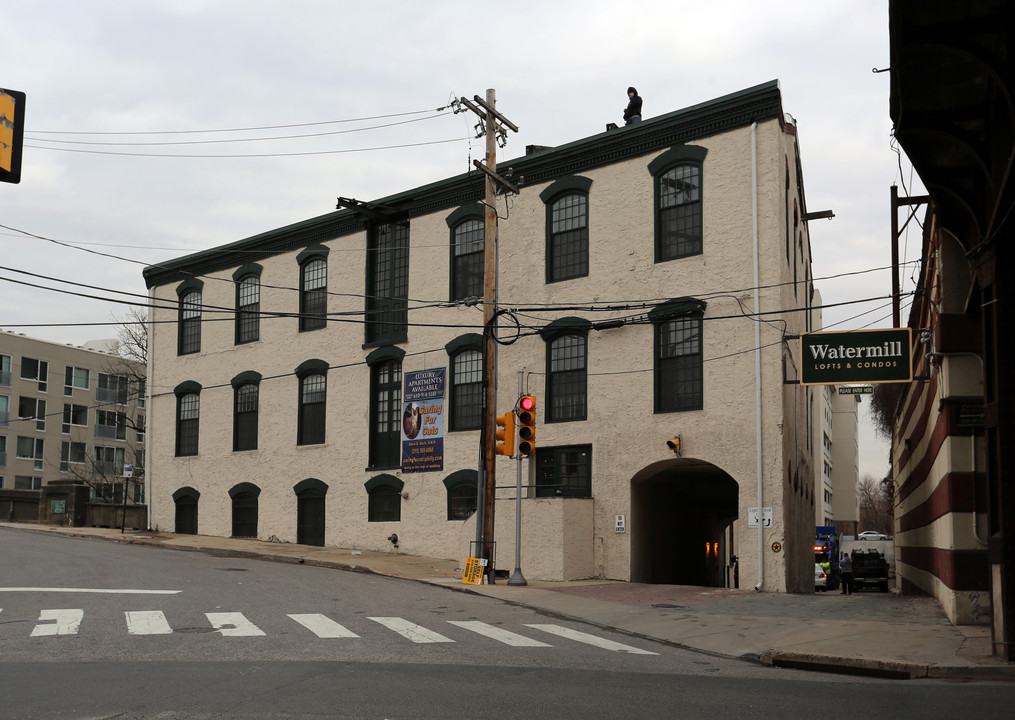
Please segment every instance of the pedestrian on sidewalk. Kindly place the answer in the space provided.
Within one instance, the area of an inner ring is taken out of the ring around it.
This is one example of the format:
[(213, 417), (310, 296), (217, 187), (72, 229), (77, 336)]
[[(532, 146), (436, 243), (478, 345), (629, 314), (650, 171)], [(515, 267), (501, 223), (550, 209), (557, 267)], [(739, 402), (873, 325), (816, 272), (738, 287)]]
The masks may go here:
[(849, 554), (843, 553), (839, 565), (842, 588), (842, 594), (851, 595), (853, 591), (853, 570), (851, 558)]

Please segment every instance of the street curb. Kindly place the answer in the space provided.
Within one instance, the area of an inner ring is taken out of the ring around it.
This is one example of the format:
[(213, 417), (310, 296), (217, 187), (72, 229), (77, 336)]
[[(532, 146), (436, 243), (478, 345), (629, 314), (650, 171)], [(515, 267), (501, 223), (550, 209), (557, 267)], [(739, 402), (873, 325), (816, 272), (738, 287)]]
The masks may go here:
[(824, 655), (816, 653), (770, 650), (761, 652), (757, 660), (771, 666), (822, 672), (892, 679), (938, 679), (1015, 682), (1015, 667), (999, 666), (941, 666), (930, 663), (919, 663), (870, 658)]
[(879, 659), (821, 655), (823, 654), (773, 650), (767, 650), (760, 653), (759, 661), (767, 665), (778, 667), (891, 679), (910, 679), (925, 678), (929, 676), (929, 664)]

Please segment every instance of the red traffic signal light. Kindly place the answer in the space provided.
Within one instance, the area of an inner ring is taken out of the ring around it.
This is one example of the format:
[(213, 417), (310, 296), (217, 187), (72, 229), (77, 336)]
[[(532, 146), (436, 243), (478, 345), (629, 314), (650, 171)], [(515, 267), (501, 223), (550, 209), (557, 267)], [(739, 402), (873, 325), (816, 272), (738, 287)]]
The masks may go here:
[(499, 455), (513, 456), (515, 448), (515, 437), (516, 417), (514, 411), (497, 416), (496, 421), (497, 426), (496, 435), (497, 443), (495, 447), (495, 453)]
[(535, 453), (536, 445), (536, 413), (537, 405), (535, 396), (527, 395), (520, 398), (518, 404), (519, 441), (518, 448), (519, 454), (530, 456)]

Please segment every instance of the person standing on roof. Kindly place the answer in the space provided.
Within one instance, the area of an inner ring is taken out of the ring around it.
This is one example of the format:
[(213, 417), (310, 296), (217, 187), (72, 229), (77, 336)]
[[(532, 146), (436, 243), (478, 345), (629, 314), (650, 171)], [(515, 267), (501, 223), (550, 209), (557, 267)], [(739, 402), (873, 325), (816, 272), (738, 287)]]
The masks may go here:
[(641, 121), (642, 105), (642, 99), (638, 94), (637, 90), (633, 87), (629, 87), (627, 92), (629, 99), (629, 103), (624, 112), (625, 125), (636, 123)]

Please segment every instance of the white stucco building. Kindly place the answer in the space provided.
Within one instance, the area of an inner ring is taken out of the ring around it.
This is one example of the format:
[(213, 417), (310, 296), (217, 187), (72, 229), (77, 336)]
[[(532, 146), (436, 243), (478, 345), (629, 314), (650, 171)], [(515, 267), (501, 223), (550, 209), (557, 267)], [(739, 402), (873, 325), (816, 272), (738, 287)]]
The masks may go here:
[[(812, 591), (815, 504), (808, 406), (815, 389), (797, 385), (793, 336), (809, 329), (811, 294), (810, 249), (796, 126), (783, 115), (778, 84), (774, 82), (498, 164), (522, 180), (519, 194), (498, 197), (499, 292), (498, 413), (511, 409), (522, 389), (538, 398), (537, 452), (524, 462), (522, 567), (528, 578), (563, 579), (598, 577), (647, 582), (755, 586), (768, 590)], [(154, 305), (150, 353), (152, 396), (149, 470), (152, 524), (161, 530), (244, 536), (464, 559), (476, 534), (474, 512), (480, 437), (483, 222), (483, 179), (477, 171), (365, 203), (342, 201), (346, 208), (145, 270)], [(403, 377), (417, 371), (446, 369), (439, 470), (407, 473), (402, 466), (403, 418), (411, 426), (420, 405), (403, 404)], [(514, 459), (497, 459), (496, 533), (498, 568), (510, 569), (514, 555)], [(676, 457), (665, 441), (680, 435), (682, 454)], [(748, 510), (766, 508), (756, 528)]]

